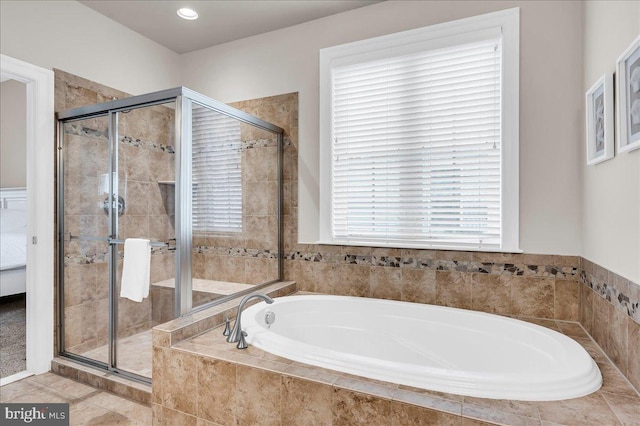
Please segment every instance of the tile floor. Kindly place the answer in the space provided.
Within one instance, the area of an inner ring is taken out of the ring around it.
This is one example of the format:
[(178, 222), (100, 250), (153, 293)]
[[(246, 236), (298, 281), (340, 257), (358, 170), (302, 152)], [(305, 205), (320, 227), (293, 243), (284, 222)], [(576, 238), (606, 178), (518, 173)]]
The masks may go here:
[(70, 426), (83, 426), (142, 425), (147, 426), (152, 424), (152, 412), (151, 408), (63, 377), (50, 373), (40, 374), (0, 387), (0, 402), (5, 403), (32, 402), (70, 403)]

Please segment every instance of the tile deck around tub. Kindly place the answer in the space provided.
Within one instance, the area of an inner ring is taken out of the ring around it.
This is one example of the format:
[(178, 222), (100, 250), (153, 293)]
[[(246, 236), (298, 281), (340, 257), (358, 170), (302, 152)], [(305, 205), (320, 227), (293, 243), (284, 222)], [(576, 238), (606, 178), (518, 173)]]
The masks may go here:
[[(539, 402), (484, 399), (424, 390), (355, 376), (295, 362), (269, 353), (252, 346), (242, 351), (236, 349), (234, 344), (227, 343), (221, 334), (222, 328), (218, 328), (174, 345), (170, 350), (198, 357), (206, 365), (220, 361), (226, 365), (235, 364), (236, 376), (228, 378), (241, 388), (242, 375), (262, 371), (268, 375), (279, 374), (283, 380), (278, 383), (283, 393), (297, 389), (307, 395), (314, 395), (318, 398), (331, 398), (332, 413), (312, 412), (316, 419), (308, 418), (313, 423), (325, 424), (324, 417), (329, 424), (444, 424), (467, 425), (497, 424), (502, 425), (595, 425), (640, 425), (640, 396), (588, 335), (579, 323), (550, 320), (541, 320), (520, 318), (561, 332), (579, 342), (598, 364), (603, 376), (603, 386), (599, 391), (584, 397), (561, 401)], [(292, 424), (303, 424), (299, 413), (289, 418), (291, 407), (283, 402), (279, 419), (280, 424), (287, 424), (287, 419), (294, 419)], [(241, 398), (235, 398), (236, 409), (246, 411)]]

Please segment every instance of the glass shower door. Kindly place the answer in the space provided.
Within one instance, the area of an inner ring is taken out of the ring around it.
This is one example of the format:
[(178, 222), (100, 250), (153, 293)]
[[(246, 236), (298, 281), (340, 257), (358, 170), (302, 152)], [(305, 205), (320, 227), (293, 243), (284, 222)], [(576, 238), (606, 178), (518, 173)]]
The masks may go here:
[(62, 153), (60, 160), (61, 172), (59, 176), (63, 198), (59, 216), (64, 234), (61, 265), (63, 285), (60, 300), (63, 319), (63, 347), (67, 353), (87, 358), (99, 364), (107, 364), (109, 357), (108, 337), (109, 311), (109, 223), (108, 208), (105, 212), (105, 202), (108, 198), (109, 188), (104, 186), (103, 176), (109, 176), (109, 123), (107, 115), (94, 118), (68, 122), (61, 127)]
[(117, 119), (117, 165), (118, 189), (125, 202), (123, 211), (117, 218), (117, 241), (122, 242), (129, 238), (150, 239), (152, 246), (149, 296), (138, 302), (120, 296), (124, 258), (124, 244), (116, 244), (118, 255), (114, 257), (116, 284), (115, 305), (115, 365), (118, 369), (146, 377), (151, 377), (152, 355), (151, 328), (156, 325), (174, 319), (175, 269), (175, 183), (174, 121), (175, 117), (173, 103), (149, 106), (119, 112)]
[[(62, 198), (59, 214), (59, 224), (64, 235), (60, 261), (62, 333), (61, 348), (66, 354), (105, 368), (145, 378), (151, 378), (151, 327), (175, 318), (175, 174), (174, 131), (175, 111), (172, 103), (161, 105), (150, 105), (91, 118), (66, 122), (61, 125), (60, 188)], [(138, 302), (120, 297), (125, 242), (126, 238), (143, 238), (151, 241), (150, 286), (149, 296)]]

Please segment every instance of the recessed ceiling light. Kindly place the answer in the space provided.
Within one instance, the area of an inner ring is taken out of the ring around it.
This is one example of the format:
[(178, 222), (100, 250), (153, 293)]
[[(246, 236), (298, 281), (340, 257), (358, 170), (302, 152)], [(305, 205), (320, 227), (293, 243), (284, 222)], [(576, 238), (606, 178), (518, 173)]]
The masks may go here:
[(182, 18), (188, 20), (196, 20), (198, 17), (198, 13), (195, 11), (189, 8), (182, 8), (177, 11), (177, 15)]

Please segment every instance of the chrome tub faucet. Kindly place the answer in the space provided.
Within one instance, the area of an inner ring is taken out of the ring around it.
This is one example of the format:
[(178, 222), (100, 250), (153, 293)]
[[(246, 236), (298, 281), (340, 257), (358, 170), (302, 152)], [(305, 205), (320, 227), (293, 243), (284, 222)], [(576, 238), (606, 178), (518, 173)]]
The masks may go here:
[(241, 328), (241, 315), (245, 304), (252, 298), (260, 298), (268, 304), (272, 304), (274, 300), (270, 297), (261, 293), (255, 293), (246, 296), (242, 299), (238, 307), (235, 324), (233, 328), (230, 332), (229, 329), (230, 319), (225, 318), (226, 325), (222, 335), (227, 336), (227, 342), (233, 343), (237, 342), (237, 349), (246, 349), (248, 345), (245, 340), (246, 332), (243, 332)]

